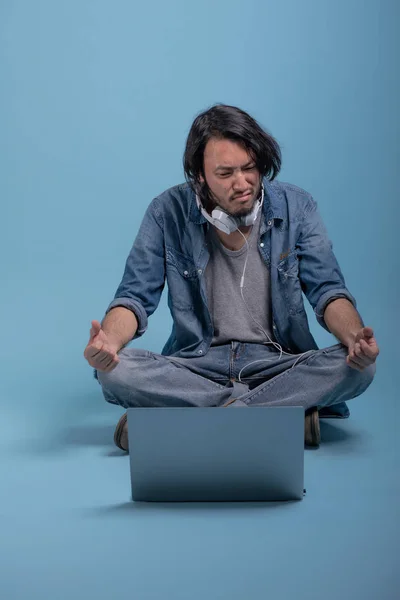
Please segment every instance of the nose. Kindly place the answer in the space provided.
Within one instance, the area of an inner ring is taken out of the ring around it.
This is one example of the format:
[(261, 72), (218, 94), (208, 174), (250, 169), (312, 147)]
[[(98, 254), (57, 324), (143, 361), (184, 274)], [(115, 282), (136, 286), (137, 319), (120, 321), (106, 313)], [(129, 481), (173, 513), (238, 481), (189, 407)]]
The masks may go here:
[(243, 171), (239, 170), (235, 173), (233, 184), (233, 189), (237, 192), (244, 192), (248, 189), (248, 185), (246, 181), (245, 174)]

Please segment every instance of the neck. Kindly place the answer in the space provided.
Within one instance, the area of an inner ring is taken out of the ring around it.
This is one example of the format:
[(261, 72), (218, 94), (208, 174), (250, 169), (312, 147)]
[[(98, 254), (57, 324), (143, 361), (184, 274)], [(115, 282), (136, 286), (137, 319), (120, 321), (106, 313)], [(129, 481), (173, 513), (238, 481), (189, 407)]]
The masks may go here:
[[(243, 236), (247, 239), (251, 232), (253, 226), (240, 226), (238, 230), (234, 231), (233, 233), (227, 234), (223, 232), (217, 228), (213, 226), (215, 232), (220, 241), (222, 242), (225, 247), (231, 250), (239, 250), (245, 243)], [(239, 233), (239, 231), (243, 234)]]

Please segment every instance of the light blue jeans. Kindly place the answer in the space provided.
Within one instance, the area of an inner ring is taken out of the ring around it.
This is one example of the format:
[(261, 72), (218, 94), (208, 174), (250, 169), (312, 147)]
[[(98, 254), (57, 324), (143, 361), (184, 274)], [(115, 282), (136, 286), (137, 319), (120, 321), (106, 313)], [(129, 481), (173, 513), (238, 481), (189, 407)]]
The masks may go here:
[[(225, 345), (211, 347), (206, 355), (194, 358), (179, 358), (157, 354), (149, 351), (127, 347), (119, 352), (120, 363), (111, 373), (95, 372), (95, 376), (101, 385), (106, 401), (125, 407), (221, 407), (230, 400), (237, 399), (229, 406), (303, 406), (305, 410), (315, 406), (320, 409), (352, 399), (363, 393), (372, 382), (376, 369), (374, 364), (359, 372), (346, 365), (347, 348), (340, 343), (323, 349), (309, 351), (299, 359), (299, 355), (283, 355), (279, 359), (279, 352), (271, 346), (248, 343), (233, 342)], [(239, 371), (253, 361), (260, 361), (248, 366), (241, 372), (241, 382), (238, 381)]]

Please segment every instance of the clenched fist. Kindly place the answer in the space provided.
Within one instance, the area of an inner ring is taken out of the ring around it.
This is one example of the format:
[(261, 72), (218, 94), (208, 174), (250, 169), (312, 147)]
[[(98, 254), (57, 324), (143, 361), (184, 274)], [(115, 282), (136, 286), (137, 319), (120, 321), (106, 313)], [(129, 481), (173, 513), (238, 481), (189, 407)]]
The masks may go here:
[(372, 327), (362, 327), (357, 333), (355, 338), (348, 347), (349, 353), (346, 359), (347, 364), (355, 370), (362, 371), (367, 367), (375, 362), (380, 352), (374, 334)]
[(90, 338), (84, 352), (85, 357), (91, 366), (97, 370), (105, 372), (110, 372), (116, 367), (119, 362), (119, 358), (117, 354), (118, 349), (111, 344), (106, 334), (98, 321), (94, 320), (90, 331)]

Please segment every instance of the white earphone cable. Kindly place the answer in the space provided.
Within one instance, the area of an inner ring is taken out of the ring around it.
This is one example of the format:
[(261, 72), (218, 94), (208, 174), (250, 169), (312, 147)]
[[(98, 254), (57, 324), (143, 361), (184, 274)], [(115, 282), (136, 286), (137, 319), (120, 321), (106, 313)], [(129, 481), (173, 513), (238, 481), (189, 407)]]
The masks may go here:
[[(282, 358), (282, 354), (285, 354), (289, 356), (293, 355), (282, 350), (282, 347), (278, 343), (271, 340), (271, 339), (259, 322), (255, 319), (250, 310), (246, 302), (243, 294), (244, 278), (248, 259), (249, 255), (249, 245), (246, 237), (238, 227), (237, 231), (241, 234), (245, 241), (247, 248), (247, 252), (243, 272), (241, 277), (240, 286), (241, 296), (243, 300), (245, 306), (250, 316), (257, 326), (262, 332), (269, 341), (264, 344), (268, 345), (272, 344), (274, 347), (279, 349), (280, 353), (279, 360)], [(244, 366), (239, 373), (238, 378), (239, 382), (243, 383), (241, 379), (241, 375), (244, 369), (253, 364), (261, 362), (270, 362), (276, 359), (261, 359), (259, 360), (253, 361)], [(299, 356), (294, 363), (291, 368), (293, 368), (301, 357), (310, 352), (309, 351), (299, 355)]]

